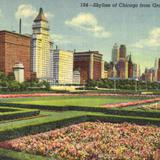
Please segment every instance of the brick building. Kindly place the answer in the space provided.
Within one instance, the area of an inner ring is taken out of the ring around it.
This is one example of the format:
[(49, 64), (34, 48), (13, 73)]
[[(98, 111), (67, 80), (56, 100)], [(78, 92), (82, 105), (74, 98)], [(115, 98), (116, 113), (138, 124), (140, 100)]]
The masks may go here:
[(75, 52), (74, 55), (74, 70), (79, 70), (80, 72), (80, 80), (81, 84), (85, 84), (87, 80), (91, 79), (93, 80), (97, 80), (103, 78), (104, 74), (104, 64), (102, 58), (104, 56), (97, 51), (88, 51), (86, 52)]
[(18, 63), (19, 63), (23, 64), (24, 68), (24, 76), (25, 80), (27, 80), (31, 79), (32, 74), (31, 71), (31, 37), (27, 36), (12, 32), (6, 31), (0, 31), (0, 71), (4, 72), (7, 75), (13, 73), (13, 66)]

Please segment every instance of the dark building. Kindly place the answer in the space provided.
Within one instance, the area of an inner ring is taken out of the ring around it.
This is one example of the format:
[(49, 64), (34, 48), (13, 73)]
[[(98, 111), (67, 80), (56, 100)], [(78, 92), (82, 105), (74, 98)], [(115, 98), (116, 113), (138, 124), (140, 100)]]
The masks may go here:
[(126, 54), (127, 50), (126, 52), (126, 46), (124, 45), (120, 45), (119, 52), (119, 58), (126, 58)]
[(129, 56), (128, 65), (128, 78), (133, 78), (133, 65), (131, 55)]
[(0, 31), (0, 71), (4, 72), (7, 76), (8, 75), (13, 73), (13, 66), (18, 63), (19, 63), (23, 64), (24, 68), (24, 76), (25, 80), (27, 80), (31, 79), (32, 76), (35, 77), (35, 75), (31, 73), (31, 37), (24, 35), (12, 32), (6, 31)]
[(74, 70), (79, 70), (80, 72), (80, 78), (81, 76), (80, 80), (81, 84), (85, 84), (87, 80), (91, 79), (93, 80), (97, 80), (103, 78), (104, 68), (104, 64), (102, 60), (102, 54), (101, 54), (97, 51), (89, 51), (85, 52), (75, 52), (74, 55)]
[(160, 81), (160, 59), (159, 57), (158, 64), (157, 77), (157, 81)]

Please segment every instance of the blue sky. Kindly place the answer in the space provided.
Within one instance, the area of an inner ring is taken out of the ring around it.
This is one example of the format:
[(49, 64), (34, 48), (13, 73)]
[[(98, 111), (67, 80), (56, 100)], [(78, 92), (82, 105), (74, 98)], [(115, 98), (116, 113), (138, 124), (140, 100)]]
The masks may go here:
[[(18, 20), (21, 16), (22, 20), (23, 27), (22, 29), (23, 33), (32, 33), (32, 22), (36, 15), (40, 7), (42, 7), (48, 18), (50, 27), (50, 32), (55, 43), (60, 48), (72, 50), (75, 49), (78, 51), (91, 50), (97, 50), (104, 55), (104, 60), (110, 61), (111, 57), (111, 51), (114, 43), (122, 44), (126, 44), (127, 48), (127, 53), (132, 53), (133, 59), (134, 62), (140, 64), (142, 71), (143, 71), (145, 67), (153, 67), (155, 58), (160, 56), (160, 0), (151, 1), (151, 0), (94, 0), (26, 0), (0, 0), (0, 30), (4, 29), (7, 30), (13, 30), (18, 31)], [(86, 7), (80, 7), (81, 2), (87, 2), (91, 4), (98, 2), (99, 3), (105, 3), (110, 4), (117, 3), (138, 4), (143, 3), (152, 5), (153, 2), (159, 4), (159, 7), (155, 8), (154, 7), (146, 8), (128, 8), (124, 7), (122, 8), (118, 7), (114, 8), (112, 7), (108, 8)]]

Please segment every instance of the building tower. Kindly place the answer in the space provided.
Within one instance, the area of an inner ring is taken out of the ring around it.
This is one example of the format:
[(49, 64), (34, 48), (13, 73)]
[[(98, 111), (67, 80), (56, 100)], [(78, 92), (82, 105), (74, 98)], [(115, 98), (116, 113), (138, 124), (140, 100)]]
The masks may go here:
[(154, 67), (155, 74), (154, 77), (154, 81), (157, 81), (158, 76), (157, 78), (158, 72), (158, 59), (156, 57)]
[(32, 40), (32, 70), (37, 73), (37, 78), (42, 79), (46, 79), (50, 78), (50, 55), (53, 49), (52, 45), (54, 44), (52, 42), (51, 44), (51, 39), (49, 34), (49, 30), (48, 21), (43, 12), (43, 10), (41, 7), (37, 16), (34, 21), (32, 28), (33, 29)]
[(115, 65), (118, 61), (119, 59), (119, 52), (118, 45), (115, 43), (112, 50), (112, 61)]
[(126, 46), (124, 45), (120, 45), (119, 52), (119, 58), (126, 58)]
[(159, 57), (158, 64), (157, 77), (157, 81), (160, 81), (160, 59)]
[(129, 79), (133, 78), (133, 66), (131, 54), (129, 55), (128, 66), (128, 78), (131, 78)]

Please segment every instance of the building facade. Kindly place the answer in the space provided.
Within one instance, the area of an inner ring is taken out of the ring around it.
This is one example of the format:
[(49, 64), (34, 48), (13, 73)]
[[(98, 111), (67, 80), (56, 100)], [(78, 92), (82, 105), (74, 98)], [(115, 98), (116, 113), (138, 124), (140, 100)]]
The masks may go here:
[(127, 50), (125, 45), (120, 45), (119, 52), (119, 58), (126, 58), (126, 56)]
[(157, 77), (157, 81), (160, 81), (160, 57), (158, 60), (158, 64)]
[(73, 82), (73, 52), (69, 51), (59, 50), (61, 49), (56, 49), (55, 51), (54, 49), (53, 56), (51, 57), (53, 62), (53, 66), (52, 71), (51, 69), (52, 75), (54, 77), (50, 77), (53, 79), (53, 83), (56, 84), (64, 85), (65, 84), (72, 84)]
[(32, 76), (31, 67), (31, 37), (24, 35), (7, 31), (0, 31), (0, 71), (4, 72), (6, 75), (13, 74), (13, 67), (18, 63), (22, 64), (24, 67), (24, 80), (30, 80)]
[(140, 66), (138, 64), (134, 63), (133, 64), (133, 79), (139, 79), (140, 77)]
[(115, 43), (112, 50), (112, 61), (115, 65), (119, 60), (119, 49), (117, 44)]
[(32, 28), (33, 29), (32, 40), (32, 70), (37, 73), (37, 78), (42, 79), (46, 79), (50, 78), (50, 61), (51, 53), (53, 49), (53, 44), (51, 41), (51, 39), (49, 33), (49, 28), (48, 21), (45, 16), (41, 7), (37, 16), (34, 21)]
[(81, 79), (81, 84), (85, 84), (87, 80), (91, 79), (92, 80), (98, 80), (102, 78), (104, 78), (104, 63), (102, 59), (103, 56), (97, 51), (88, 51), (86, 52), (75, 52), (74, 55), (74, 70), (78, 70), (80, 71)]
[(133, 64), (132, 60), (131, 55), (129, 55), (128, 66), (128, 78), (131, 79), (133, 78)]

